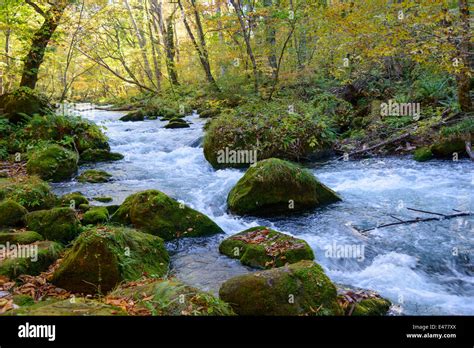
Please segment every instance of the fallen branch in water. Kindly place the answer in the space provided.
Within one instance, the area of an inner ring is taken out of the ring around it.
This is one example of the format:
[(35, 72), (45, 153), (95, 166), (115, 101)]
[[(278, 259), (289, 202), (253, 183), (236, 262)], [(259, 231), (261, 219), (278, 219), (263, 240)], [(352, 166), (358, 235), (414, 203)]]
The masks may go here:
[(470, 216), (474, 215), (474, 212), (465, 212), (454, 209), (452, 210), (457, 212), (456, 213), (450, 214), (442, 214), (429, 211), (411, 208), (406, 208), (409, 210), (439, 216), (435, 217), (424, 218), (418, 217), (413, 219), (407, 220), (403, 220), (391, 215), (389, 216), (397, 220), (397, 222), (388, 223), (380, 225), (366, 229), (359, 229), (352, 225), (348, 226), (353, 232), (356, 232), (365, 237), (367, 232), (381, 228), (399, 225), (411, 224), (415, 223), (433, 221), (440, 221), (453, 218), (465, 216)]

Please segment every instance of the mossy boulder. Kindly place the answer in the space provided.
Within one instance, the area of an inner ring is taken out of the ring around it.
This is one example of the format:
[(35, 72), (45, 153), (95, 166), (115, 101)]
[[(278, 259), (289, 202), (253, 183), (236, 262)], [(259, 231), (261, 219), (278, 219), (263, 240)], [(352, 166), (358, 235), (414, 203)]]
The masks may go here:
[(104, 171), (98, 170), (86, 170), (77, 177), (77, 180), (82, 183), (101, 183), (108, 182), (112, 176), (108, 173)]
[(390, 308), (391, 304), (389, 300), (382, 298), (370, 298), (368, 299), (364, 299), (359, 302), (355, 304), (355, 307), (351, 315), (354, 316), (382, 316), (386, 315)]
[(54, 208), (50, 210), (43, 210), (32, 212), (26, 215), (27, 228), (37, 232), (43, 236), (47, 240), (57, 241), (67, 243), (76, 237), (79, 232), (79, 222), (74, 211), (69, 208), (63, 207), (61, 208)]
[(81, 298), (70, 298), (72, 299), (61, 300), (49, 299), (45, 301), (41, 301), (31, 305), (23, 307), (7, 312), (7, 315), (12, 316), (94, 316), (121, 316), (128, 315), (119, 307), (109, 305), (96, 300)]
[(8, 242), (11, 244), (30, 244), (38, 241), (42, 241), (43, 237), (38, 233), (33, 231), (21, 230), (14, 230), (6, 231), (4, 230), (0, 232), (0, 244), (4, 244)]
[(0, 202), (0, 227), (15, 226), (19, 226), (24, 225), (25, 221), (25, 217), (28, 212), (27, 209), (18, 203), (12, 200), (5, 200)]
[(135, 310), (148, 311), (150, 315), (167, 316), (178, 316), (182, 315), (203, 316), (225, 316), (236, 315), (228, 304), (208, 293), (204, 292), (173, 279), (148, 279), (144, 281), (129, 283), (121, 285), (107, 296), (106, 301), (112, 301), (125, 298), (132, 300), (135, 304)]
[(186, 121), (180, 118), (173, 118), (168, 121), (170, 122), (163, 127), (169, 129), (180, 128), (189, 128), (190, 126)]
[(311, 172), (287, 161), (272, 158), (258, 162), (247, 170), (245, 174), (230, 191), (227, 200), (228, 206), (231, 212), (242, 215), (252, 215), (261, 216), (290, 213), (317, 207), (342, 200), (336, 193), (318, 181)]
[(182, 237), (196, 237), (212, 235), (223, 232), (221, 228), (205, 215), (180, 203), (161, 192), (156, 190), (147, 190), (129, 196), (115, 213), (112, 217), (112, 221), (127, 225), (131, 225), (138, 229), (151, 234), (159, 236), (166, 240), (170, 240)]
[(63, 206), (68, 206), (68, 207), (76, 209), (80, 207), (80, 205), (84, 204), (88, 205), (89, 203), (88, 199), (80, 192), (71, 192), (73, 193), (66, 194), (64, 195), (60, 198), (62, 207)]
[(74, 242), (72, 248), (67, 251), (60, 265), (53, 275), (51, 282), (56, 285), (69, 291), (80, 293), (106, 293), (114, 288), (122, 281), (134, 281), (145, 275), (150, 276), (163, 276), (168, 272), (169, 257), (161, 238), (140, 232), (132, 229), (107, 226), (102, 226), (84, 231)]
[(93, 200), (104, 203), (108, 203), (113, 201), (113, 198), (112, 197), (104, 196), (96, 196), (98, 197), (93, 197)]
[(451, 139), (447, 140), (441, 140), (431, 145), (430, 149), (433, 155), (433, 157), (441, 159), (452, 159), (454, 153), (457, 153), (459, 157), (466, 155), (465, 141), (461, 139)]
[(342, 310), (337, 301), (337, 293), (336, 288), (319, 265), (311, 261), (306, 260), (278, 268), (243, 275), (232, 278), (223, 283), (219, 291), (219, 297), (224, 301), (230, 304), (236, 313), (240, 315), (264, 315), (290, 316), (303, 315), (342, 315)]
[(18, 245), (12, 246), (17, 249), (16, 254), (11, 251), (8, 257), (0, 261), (0, 275), (13, 279), (23, 274), (36, 275), (48, 269), (51, 264), (56, 261), (63, 249), (63, 247), (58, 243), (50, 241), (40, 241), (26, 245)]
[(40, 209), (47, 209), (53, 207), (56, 203), (56, 197), (51, 191), (49, 184), (40, 179), (36, 176), (30, 176), (28, 177), (11, 178), (5, 179), (0, 179), (0, 200), (5, 199), (10, 199), (24, 206), (28, 211), (32, 211)]
[(127, 122), (131, 121), (133, 122), (140, 121), (144, 121), (146, 116), (144, 111), (140, 109), (140, 110), (133, 111), (128, 113), (120, 118), (119, 120), (122, 121)]
[(80, 163), (88, 163), (105, 162), (122, 160), (125, 157), (119, 153), (111, 152), (105, 149), (88, 149), (80, 154)]
[(77, 168), (78, 158), (77, 154), (58, 145), (50, 145), (43, 148), (37, 149), (30, 154), (26, 167), (27, 171), (30, 175), (38, 175), (41, 179), (56, 182), (69, 179), (77, 173)]
[(314, 260), (314, 254), (311, 248), (304, 240), (295, 238), (285, 234), (273, 230), (263, 226), (251, 228), (225, 239), (218, 248), (221, 253), (230, 257), (239, 259), (243, 264), (251, 267), (268, 269), (285, 265), (287, 263), (295, 263), (302, 260)]
[(52, 108), (46, 97), (26, 87), (22, 87), (10, 93), (7, 93), (0, 96), (0, 105), (2, 105), (3, 111), (9, 121), (15, 124), (22, 122), (28, 119), (28, 116), (32, 116), (35, 114), (43, 114), (52, 112)]
[(428, 147), (422, 147), (415, 150), (413, 155), (413, 159), (419, 162), (422, 162), (430, 160), (433, 156), (433, 154), (430, 148)]
[(91, 207), (88, 211), (84, 213), (82, 220), (82, 224), (85, 225), (105, 224), (109, 219), (109, 213), (106, 207)]

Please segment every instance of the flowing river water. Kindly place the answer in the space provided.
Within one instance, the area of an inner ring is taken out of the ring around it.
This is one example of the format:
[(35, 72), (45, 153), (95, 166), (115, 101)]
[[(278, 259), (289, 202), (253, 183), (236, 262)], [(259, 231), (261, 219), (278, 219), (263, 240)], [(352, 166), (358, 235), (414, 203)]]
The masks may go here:
[[(82, 104), (83, 111), (77, 111), (80, 115), (106, 128), (112, 151), (121, 153), (126, 157), (119, 162), (100, 163), (81, 167), (80, 171), (93, 168), (107, 171), (114, 176), (112, 182), (101, 184), (83, 184), (75, 181), (53, 184), (56, 195), (79, 191), (89, 198), (102, 195), (113, 197), (113, 204), (120, 204), (129, 194), (146, 189), (157, 189), (209, 216), (225, 231), (225, 235), (202, 238), (190, 238), (166, 244), (171, 256), (171, 272), (179, 279), (196, 287), (216, 294), (221, 283), (231, 277), (253, 271), (234, 260), (219, 254), (218, 245), (223, 238), (253, 226), (264, 225), (306, 240), (314, 250), (317, 261), (333, 281), (340, 284), (374, 290), (395, 303), (394, 313), (413, 315), (474, 315), (474, 217), (467, 217), (374, 229), (365, 238), (352, 230), (349, 225), (365, 228), (395, 221), (390, 215), (404, 219), (428, 215), (407, 210), (408, 207), (442, 213), (453, 213), (453, 209), (473, 211), (474, 165), (466, 160), (417, 163), (409, 158), (382, 158), (358, 161), (337, 162), (321, 166), (313, 166), (311, 170), (318, 179), (341, 195), (344, 201), (314, 211), (289, 217), (268, 218), (240, 217), (227, 213), (226, 198), (229, 191), (245, 172), (237, 169), (214, 170), (204, 158), (201, 142), (205, 120), (192, 115), (185, 118), (193, 124), (188, 129), (165, 129), (163, 121), (124, 122), (117, 120), (125, 113), (96, 110)], [(342, 248), (346, 254), (336, 253)]]

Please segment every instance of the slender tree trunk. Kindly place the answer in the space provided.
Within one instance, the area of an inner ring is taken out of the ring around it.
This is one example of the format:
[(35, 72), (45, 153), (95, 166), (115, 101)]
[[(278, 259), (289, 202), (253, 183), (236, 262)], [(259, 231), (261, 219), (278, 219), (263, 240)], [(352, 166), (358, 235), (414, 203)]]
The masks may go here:
[(179, 0), (178, 1), (181, 10), (184, 24), (190, 38), (197, 52), (207, 80), (215, 89), (219, 89), (217, 84), (212, 74), (209, 59), (206, 43), (203, 30), (202, 25), (199, 14), (197, 10), (195, 0), (191, 0), (191, 3), (195, 19), (195, 24), (197, 28), (197, 33), (199, 40), (199, 42), (196, 40), (186, 16), (182, 2)]
[[(221, 1), (223, 0), (217, 0), (216, 7), (216, 13), (218, 17), (219, 18), (217, 23), (219, 44), (223, 47), (225, 44), (224, 38), (223, 31), (222, 21), (220, 20), (222, 12), (221, 7), (222, 6)], [(223, 76), (226, 74), (226, 67), (225, 65), (221, 60), (220, 65), (220, 75)]]
[(39, 68), (43, 61), (46, 48), (52, 36), (59, 24), (62, 16), (69, 2), (65, 0), (59, 0), (53, 3), (47, 12), (45, 12), (30, 0), (26, 2), (35, 9), (40, 14), (44, 17), (44, 21), (40, 29), (34, 34), (31, 46), (29, 51), (25, 58), (25, 61), (20, 86), (23, 87), (35, 88), (38, 78)]
[(157, 90), (159, 91), (161, 88), (161, 81), (160, 56), (160, 50), (159, 43), (160, 45), (158, 30), (156, 20), (150, 11), (148, 6), (148, 2), (145, 2), (147, 16), (148, 30), (150, 38), (152, 52), (153, 68), (156, 81)]
[(240, 5), (240, 2), (236, 2), (236, 0), (230, 0), (230, 1), (236, 12), (241, 28), (244, 39), (246, 46), (247, 53), (251, 61), (254, 78), (254, 87), (255, 93), (259, 93), (259, 79), (257, 66), (255, 57), (251, 46), (250, 37), (250, 30), (247, 30), (244, 20), (244, 15)]
[[(277, 67), (276, 48), (275, 50), (276, 42), (276, 31), (272, 23), (271, 13), (270, 14), (265, 17), (265, 24), (266, 38), (266, 42), (269, 48), (268, 62), (272, 71), (272, 77), (274, 80), (276, 73)], [(273, 4), (273, 0), (263, 0), (264, 7), (268, 8), (270, 13), (272, 9)]]
[(470, 96), (470, 79), (469, 75), (470, 71), (470, 33), (470, 14), (468, 0), (459, 0), (459, 6), (462, 29), (462, 33), (461, 42), (459, 48), (459, 55), (462, 60), (462, 67), (456, 77), (457, 83), (457, 89), (458, 99), (462, 112), (469, 112), (473, 110), (472, 102)]

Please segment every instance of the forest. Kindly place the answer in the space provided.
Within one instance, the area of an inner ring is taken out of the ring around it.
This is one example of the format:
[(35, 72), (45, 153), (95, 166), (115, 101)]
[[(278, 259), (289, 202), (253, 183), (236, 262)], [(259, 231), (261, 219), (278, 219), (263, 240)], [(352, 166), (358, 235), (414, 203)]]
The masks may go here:
[(215, 316), (327, 316), (474, 315), (473, 255), (474, 243), (473, 161), (474, 107), (473, 4), (464, 0), (27, 0), (0, 0), (0, 315)]

